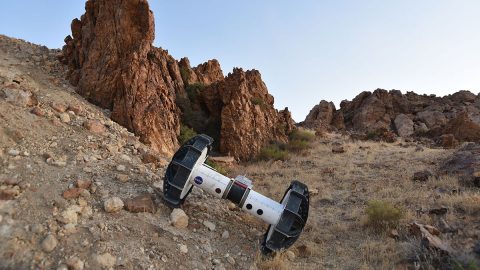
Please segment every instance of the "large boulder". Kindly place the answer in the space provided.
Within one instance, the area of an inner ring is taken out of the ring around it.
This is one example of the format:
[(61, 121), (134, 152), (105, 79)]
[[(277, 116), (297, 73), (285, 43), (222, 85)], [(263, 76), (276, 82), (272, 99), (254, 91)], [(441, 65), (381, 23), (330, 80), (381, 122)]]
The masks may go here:
[(447, 120), (443, 113), (439, 111), (422, 111), (417, 114), (416, 117), (418, 120), (426, 124), (426, 126), (430, 129), (436, 128), (444, 126)]
[(92, 102), (112, 111), (111, 118), (139, 136), (142, 141), (150, 145), (153, 149), (165, 154), (171, 154), (178, 145), (177, 136), (179, 132), (179, 113), (175, 101), (175, 94), (182, 94), (184, 87), (179, 68), (177, 63), (166, 51), (152, 46), (154, 38), (154, 20), (153, 15), (146, 0), (117, 0), (113, 2), (106, 0), (88, 0), (86, 4), (86, 11), (80, 20), (76, 19), (72, 20), (72, 36), (68, 36), (65, 40), (66, 44), (63, 49), (63, 60), (69, 67), (69, 78), (72, 84), (77, 85), (77, 92)]
[(334, 117), (336, 110), (334, 103), (323, 100), (317, 105), (312, 108), (302, 124), (305, 127), (314, 129), (322, 127), (326, 127), (330, 126)]
[(399, 114), (395, 119), (394, 121), (395, 125), (398, 135), (405, 138), (410, 136), (414, 134), (414, 123), (412, 119), (408, 116), (404, 114)]
[(445, 160), (441, 165), (439, 169), (439, 174), (457, 175), (465, 184), (480, 187), (480, 145), (475, 143), (470, 143), (458, 150)]
[(473, 121), (469, 116), (467, 112), (462, 112), (448, 122), (445, 127), (442, 131), (442, 134), (453, 134), (456, 140), (463, 141), (480, 142), (480, 125)]

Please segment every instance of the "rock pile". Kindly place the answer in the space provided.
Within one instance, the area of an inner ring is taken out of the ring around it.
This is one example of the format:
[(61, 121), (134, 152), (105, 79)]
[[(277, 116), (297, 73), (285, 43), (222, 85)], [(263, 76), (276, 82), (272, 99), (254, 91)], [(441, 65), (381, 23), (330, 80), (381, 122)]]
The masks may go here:
[(333, 103), (322, 101), (311, 110), (302, 125), (311, 128), (323, 128), (339, 130), (345, 129), (357, 132), (370, 133), (389, 131), (395, 131), (400, 137), (424, 136), (441, 140), (439, 136), (446, 135), (454, 136), (445, 141), (455, 144), (453, 139), (461, 141), (480, 141), (480, 98), (471, 92), (463, 90), (453, 94), (438, 98), (434, 95), (420, 95), (410, 91), (404, 94), (397, 90), (388, 90), (378, 89), (373, 92), (362, 92), (351, 101), (342, 101), (339, 110), (335, 110)]

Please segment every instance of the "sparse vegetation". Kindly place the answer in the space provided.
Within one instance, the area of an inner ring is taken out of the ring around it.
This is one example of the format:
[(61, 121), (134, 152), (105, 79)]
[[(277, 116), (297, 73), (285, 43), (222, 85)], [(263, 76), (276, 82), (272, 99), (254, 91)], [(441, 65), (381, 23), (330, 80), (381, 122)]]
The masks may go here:
[(398, 225), (400, 219), (402, 218), (403, 214), (402, 210), (394, 206), (388, 202), (378, 200), (368, 201), (368, 205), (366, 210), (367, 220), (367, 225), (380, 230), (393, 227)]
[(197, 133), (192, 129), (185, 125), (181, 125), (180, 130), (180, 134), (178, 137), (179, 142), (181, 145), (188, 141), (190, 139), (197, 135)]
[(285, 161), (288, 157), (288, 153), (285, 149), (285, 147), (283, 144), (273, 143), (262, 148), (257, 158), (260, 160), (280, 160)]
[(191, 102), (195, 102), (197, 99), (197, 98), (199, 91), (205, 87), (205, 85), (201, 83), (193, 83), (195, 84), (191, 84), (185, 87), (185, 91), (187, 92), (188, 97)]
[(189, 73), (187, 69), (183, 67), (180, 68), (180, 73), (183, 81), (186, 82), (188, 81), (190, 76), (189, 77)]
[(315, 140), (315, 136), (314, 132), (304, 129), (297, 129), (289, 135), (289, 143), (281, 143), (275, 142), (268, 145), (262, 148), (257, 158), (260, 160), (284, 160), (288, 159), (290, 153), (298, 153), (304, 151), (308, 149), (312, 146), (312, 142)]
[(209, 159), (206, 162), (206, 164), (214, 169), (218, 172), (224, 175), (227, 175), (229, 170), (219, 164)]
[(302, 141), (311, 142), (315, 140), (315, 133), (312, 131), (300, 128), (299, 128), (295, 130), (289, 135), (289, 139), (292, 140), (297, 140)]
[(258, 105), (262, 106), (265, 105), (265, 101), (262, 98), (258, 97), (253, 97), (251, 100), (251, 101), (254, 105)]

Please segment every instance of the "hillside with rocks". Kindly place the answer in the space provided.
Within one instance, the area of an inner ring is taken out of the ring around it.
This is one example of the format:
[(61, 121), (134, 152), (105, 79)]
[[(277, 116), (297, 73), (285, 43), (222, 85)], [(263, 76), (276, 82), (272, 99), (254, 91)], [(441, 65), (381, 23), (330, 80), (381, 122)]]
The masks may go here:
[[(467, 90), (443, 97), (382, 90), (361, 93), (351, 101), (343, 101), (338, 110), (332, 102), (322, 101), (312, 109), (303, 123), (295, 124), (288, 109), (277, 110), (259, 71), (237, 68), (225, 75), (215, 58), (192, 68), (188, 58), (176, 60), (165, 49), (153, 47), (154, 31), (153, 15), (146, 0), (116, 0), (114, 5), (105, 0), (88, 0), (84, 16), (71, 22), (72, 35), (66, 37), (64, 49), (55, 49), (0, 35), (0, 269), (46, 269), (69, 270), (100, 269), (241, 269), (256, 270), (321, 269), (480, 269), (480, 98)], [(230, 177), (244, 175), (253, 181), (253, 189), (279, 202), (292, 179), (308, 184), (310, 204), (308, 221), (299, 239), (290, 248), (265, 257), (259, 250), (267, 225), (227, 201), (221, 201), (195, 187), (181, 208), (171, 209), (163, 201), (163, 183), (165, 171), (173, 153), (178, 149), (183, 129), (210, 134), (215, 139), (214, 156), (208, 161), (220, 172)], [(257, 159), (266, 147), (272, 151), (261, 160)]]
[(460, 142), (471, 141), (476, 142), (480, 141), (480, 96), (467, 91), (459, 91), (451, 95), (440, 97), (433, 95), (419, 95), (413, 92), (403, 94), (397, 90), (386, 91), (382, 89), (378, 89), (373, 92), (362, 92), (351, 101), (342, 101), (338, 110), (332, 102), (322, 101), (311, 110), (301, 125), (310, 128), (324, 130), (343, 130), (368, 134), (373, 134), (387, 131), (396, 133), (400, 137), (407, 138), (418, 137), (429, 138), (446, 147), (455, 147)]
[(272, 140), (286, 141), (288, 133), (294, 128), (290, 113), (279, 112), (273, 107), (274, 100), (261, 78), (260, 73), (254, 70), (245, 72), (241, 69), (236, 69), (225, 78), (217, 60), (211, 60), (192, 68), (187, 57), (177, 61), (164, 49), (153, 47), (154, 33), (154, 18), (146, 0), (121, 0), (115, 6), (104, 0), (91, 0), (86, 2), (86, 12), (80, 19), (74, 19), (71, 25), (72, 35), (65, 38), (66, 44), (63, 49), (62, 62), (68, 66), (67, 78), (76, 88), (78, 93), (94, 104), (111, 111), (111, 119), (128, 129), (154, 150), (163, 154), (173, 154), (179, 143), (177, 139), (181, 130), (181, 125), (185, 125), (199, 132), (208, 134), (219, 142), (217, 149), (224, 155), (229, 155), (240, 160), (248, 160), (257, 155), (262, 147)]

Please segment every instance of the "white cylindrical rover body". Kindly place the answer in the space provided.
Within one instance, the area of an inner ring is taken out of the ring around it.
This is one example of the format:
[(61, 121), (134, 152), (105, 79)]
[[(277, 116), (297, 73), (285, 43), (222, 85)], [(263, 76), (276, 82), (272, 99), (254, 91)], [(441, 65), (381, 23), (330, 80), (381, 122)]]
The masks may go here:
[(243, 176), (239, 176), (234, 179), (224, 176), (205, 163), (213, 140), (205, 135), (198, 135), (183, 145), (175, 154), (165, 173), (163, 194), (165, 202), (172, 207), (179, 207), (184, 201), (194, 186), (200, 188), (218, 198), (227, 199), (238, 205), (241, 209), (261, 219), (270, 225), (265, 235), (262, 245), (262, 252), (267, 253), (288, 247), (294, 243), (304, 228), (308, 215), (309, 202), (308, 187), (297, 181), (293, 181), (287, 190), (281, 202), (277, 202), (253, 190), (251, 181)]

